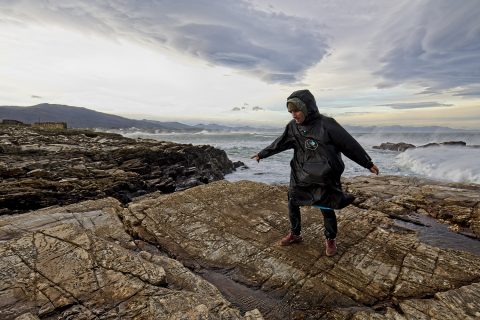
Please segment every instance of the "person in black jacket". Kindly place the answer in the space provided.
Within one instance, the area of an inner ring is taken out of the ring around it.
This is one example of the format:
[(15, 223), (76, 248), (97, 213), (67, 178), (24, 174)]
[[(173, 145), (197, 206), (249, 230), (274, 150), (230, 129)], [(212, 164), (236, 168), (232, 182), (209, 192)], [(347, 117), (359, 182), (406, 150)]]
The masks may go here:
[(339, 124), (332, 118), (320, 114), (313, 95), (307, 90), (299, 90), (292, 93), (287, 100), (287, 107), (293, 118), (287, 125), (284, 132), (270, 145), (251, 158), (258, 161), (288, 149), (294, 149), (294, 154), (290, 163), (291, 169), (290, 184), (288, 194), (289, 217), (291, 225), (291, 232), (281, 240), (280, 245), (287, 245), (302, 242), (300, 206), (312, 206), (320, 208), (324, 218), (326, 242), (326, 256), (334, 256), (337, 250), (336, 246), (337, 224), (334, 209), (341, 209), (352, 203), (354, 199), (353, 195), (342, 192), (340, 177), (344, 170), (344, 164), (341, 157), (341, 153), (360, 165), (378, 175), (379, 171), (378, 167), (374, 165), (370, 157), (355, 139)]

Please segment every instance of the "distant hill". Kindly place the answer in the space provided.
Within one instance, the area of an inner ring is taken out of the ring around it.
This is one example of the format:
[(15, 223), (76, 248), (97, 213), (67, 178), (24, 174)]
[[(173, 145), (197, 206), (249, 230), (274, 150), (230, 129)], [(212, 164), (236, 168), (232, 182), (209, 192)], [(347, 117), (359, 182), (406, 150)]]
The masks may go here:
[[(7, 119), (16, 120), (30, 124), (36, 122), (45, 122), (49, 121), (58, 122), (66, 122), (69, 128), (89, 128), (112, 129), (121, 129), (134, 128), (148, 131), (153, 130), (163, 131), (192, 132), (199, 132), (203, 130), (214, 131), (239, 132), (282, 132), (285, 126), (279, 126), (278, 128), (264, 127), (259, 128), (247, 126), (232, 127), (218, 124), (205, 124), (189, 125), (178, 122), (164, 122), (153, 120), (137, 120), (100, 112), (81, 107), (45, 103), (27, 107), (11, 106), (0, 106), (0, 120)], [(416, 127), (400, 126), (357, 126), (345, 125), (345, 128), (352, 133), (419, 132), (437, 132), (470, 131), (468, 130), (454, 129), (446, 127), (434, 126)]]
[(28, 107), (8, 106), (0, 106), (0, 119), (9, 119), (18, 120), (30, 124), (36, 122), (45, 122), (49, 121), (60, 122), (66, 122), (69, 128), (103, 128), (108, 129), (131, 128), (133, 127), (141, 129), (175, 130), (184, 131), (182, 130), (200, 131), (199, 129), (176, 122), (164, 122), (145, 120), (138, 120), (130, 119), (115, 115), (94, 111), (86, 108), (44, 103)]
[(99, 112), (82, 107), (43, 103), (36, 105), (27, 107), (11, 106), (0, 106), (0, 120), (6, 119), (17, 120), (29, 124), (36, 122), (66, 122), (69, 128), (90, 128), (113, 129), (125, 129), (134, 128), (148, 131), (152, 130), (186, 132), (199, 132), (203, 130), (214, 131), (240, 131), (245, 132), (264, 131), (268, 131), (268, 128), (262, 129), (245, 126), (241, 127), (232, 127), (215, 124), (205, 124), (189, 125), (178, 122), (164, 122), (153, 120), (136, 120), (110, 114)]

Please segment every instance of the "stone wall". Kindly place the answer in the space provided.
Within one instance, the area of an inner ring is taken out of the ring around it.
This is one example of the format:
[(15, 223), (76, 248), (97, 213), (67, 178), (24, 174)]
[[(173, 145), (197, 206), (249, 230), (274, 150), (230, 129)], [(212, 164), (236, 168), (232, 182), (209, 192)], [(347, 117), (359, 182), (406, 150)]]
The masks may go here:
[(36, 122), (32, 124), (32, 127), (46, 129), (67, 129), (67, 123), (65, 122)]

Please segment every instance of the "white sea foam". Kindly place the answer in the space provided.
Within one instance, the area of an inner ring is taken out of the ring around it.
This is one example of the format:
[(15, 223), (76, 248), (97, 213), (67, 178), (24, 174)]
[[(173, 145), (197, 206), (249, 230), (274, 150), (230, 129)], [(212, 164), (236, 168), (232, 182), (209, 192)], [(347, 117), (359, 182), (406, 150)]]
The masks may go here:
[(204, 130), (200, 131), (192, 134), (198, 135), (202, 135), (213, 134), (213, 132), (208, 130)]
[(436, 147), (410, 149), (398, 155), (395, 159), (397, 164), (402, 168), (413, 173), (435, 179), (458, 182), (467, 182), (480, 183), (480, 148), (451, 147), (442, 146)]

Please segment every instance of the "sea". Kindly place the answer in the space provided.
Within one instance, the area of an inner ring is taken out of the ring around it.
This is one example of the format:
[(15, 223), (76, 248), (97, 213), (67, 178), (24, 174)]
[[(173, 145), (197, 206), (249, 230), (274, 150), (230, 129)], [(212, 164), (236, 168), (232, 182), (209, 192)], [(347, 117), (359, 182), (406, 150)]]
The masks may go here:
[[(380, 174), (423, 177), (447, 182), (480, 183), (480, 131), (470, 131), (429, 132), (383, 132), (351, 133), (354, 138), (363, 146), (380, 170)], [(125, 137), (151, 139), (197, 145), (210, 145), (225, 151), (231, 161), (242, 161), (245, 165), (233, 173), (226, 175), (225, 179), (230, 181), (247, 180), (257, 181), (272, 184), (288, 184), (290, 172), (289, 163), (293, 154), (292, 149), (262, 160), (258, 163), (250, 158), (273, 142), (282, 132), (229, 132), (209, 131), (205, 130), (197, 133), (174, 132), (170, 133), (133, 131), (121, 132)], [(403, 152), (383, 150), (372, 148), (386, 142), (398, 143), (403, 142), (418, 146), (434, 142), (439, 143), (448, 141), (464, 141), (468, 146), (438, 146), (423, 148), (410, 149)], [(368, 171), (344, 156), (345, 170), (343, 176), (348, 177), (372, 174)]]

